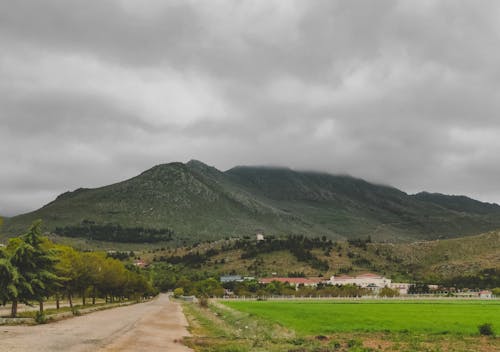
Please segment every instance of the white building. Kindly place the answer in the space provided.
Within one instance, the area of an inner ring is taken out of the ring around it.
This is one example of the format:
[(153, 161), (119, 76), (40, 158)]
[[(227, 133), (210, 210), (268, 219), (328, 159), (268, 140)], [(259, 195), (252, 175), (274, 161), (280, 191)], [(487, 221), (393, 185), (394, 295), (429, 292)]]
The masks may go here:
[(410, 287), (412, 285), (409, 283), (391, 283), (389, 287), (392, 289), (393, 289), (398, 291), (400, 295), (407, 295)]
[(478, 297), (483, 298), (488, 298), (488, 299), (492, 298), (493, 294), (492, 296), (492, 291), (487, 290), (483, 290), (478, 293)]
[(363, 288), (367, 288), (374, 291), (377, 291), (382, 288), (391, 286), (391, 280), (384, 277), (380, 275), (371, 273), (367, 273), (356, 276), (349, 276), (345, 275), (337, 276), (332, 276), (328, 282), (329, 284), (334, 285), (356, 285)]
[(257, 242), (263, 241), (264, 239), (264, 235), (262, 233), (258, 233), (257, 232), (256, 237)]

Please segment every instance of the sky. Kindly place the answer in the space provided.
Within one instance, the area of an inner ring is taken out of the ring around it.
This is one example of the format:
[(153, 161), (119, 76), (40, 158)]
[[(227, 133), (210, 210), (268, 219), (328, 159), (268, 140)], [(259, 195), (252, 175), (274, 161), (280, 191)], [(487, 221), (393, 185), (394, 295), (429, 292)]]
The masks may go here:
[(374, 182), (392, 185), (410, 193), (425, 191), (467, 195), (485, 201), (500, 203), (500, 1), (426, 1), (392, 1), (378, 0), (312, 1), (272, 0), (228, 1), (44, 0), (0, 0), (0, 215), (9, 216), (33, 210), (54, 199), (58, 194), (81, 187), (96, 187), (127, 179), (159, 163), (197, 159), (223, 170), (239, 165), (274, 165), (352, 175)]

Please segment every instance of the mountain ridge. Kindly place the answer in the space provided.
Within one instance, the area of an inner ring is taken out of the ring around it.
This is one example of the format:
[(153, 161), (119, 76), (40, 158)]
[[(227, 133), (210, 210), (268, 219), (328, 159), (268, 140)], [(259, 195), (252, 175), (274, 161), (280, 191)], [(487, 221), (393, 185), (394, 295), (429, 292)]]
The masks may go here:
[(195, 241), (202, 239), (208, 240), (253, 234), (257, 231), (280, 234), (302, 234), (339, 239), (358, 238), (370, 236), (375, 240), (402, 242), (472, 235), (500, 228), (500, 205), (477, 201), (465, 196), (452, 196), (426, 192), (410, 195), (394, 187), (372, 183), (349, 175), (334, 175), (323, 172), (297, 170), (272, 166), (237, 166), (225, 171), (221, 171), (198, 160), (192, 160), (186, 163), (175, 162), (157, 165), (127, 180), (96, 188), (79, 188), (71, 192), (66, 192), (37, 210), (6, 219), (3, 231), (10, 236), (20, 232), (34, 219), (41, 218), (45, 223), (48, 231), (55, 231), (57, 227), (78, 226), (85, 221), (100, 224), (117, 224), (124, 227), (141, 227), (154, 229), (169, 228), (175, 235)]

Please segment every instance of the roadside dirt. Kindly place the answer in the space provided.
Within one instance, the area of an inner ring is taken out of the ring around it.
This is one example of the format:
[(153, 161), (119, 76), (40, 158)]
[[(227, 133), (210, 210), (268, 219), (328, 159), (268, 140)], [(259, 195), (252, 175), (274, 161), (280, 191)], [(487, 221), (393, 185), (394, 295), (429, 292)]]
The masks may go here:
[(192, 350), (181, 344), (182, 337), (190, 335), (186, 328), (187, 322), (178, 303), (170, 302), (166, 295), (161, 295), (156, 299), (150, 302), (102, 311), (45, 325), (29, 326), (0, 326), (0, 351), (32, 351), (43, 352), (62, 351), (75, 352), (100, 351), (104, 352), (119, 351), (151, 351), (188, 352)]

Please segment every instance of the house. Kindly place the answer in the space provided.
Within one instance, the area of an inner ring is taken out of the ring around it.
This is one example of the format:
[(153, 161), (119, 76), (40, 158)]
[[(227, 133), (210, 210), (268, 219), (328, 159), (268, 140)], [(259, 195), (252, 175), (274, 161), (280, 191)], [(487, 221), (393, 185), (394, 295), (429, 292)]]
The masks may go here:
[(263, 234), (261, 233), (257, 233), (256, 236), (256, 240), (257, 242), (264, 241), (264, 239), (265, 239)]
[(400, 295), (407, 295), (410, 287), (412, 285), (409, 283), (392, 283), (388, 286), (392, 289), (398, 291)]
[(328, 284), (335, 285), (355, 285), (363, 288), (367, 288), (373, 291), (377, 291), (382, 288), (391, 286), (391, 280), (384, 277), (380, 275), (371, 273), (367, 273), (356, 276), (349, 276), (345, 275), (337, 276), (332, 276), (328, 282)]
[(140, 268), (145, 268), (149, 265), (146, 262), (141, 259), (138, 259), (134, 261), (134, 265)]
[(291, 286), (298, 288), (301, 285), (308, 287), (315, 287), (322, 281), (321, 279), (311, 278), (290, 278), (276, 277), (273, 277), (269, 278), (261, 278), (258, 283), (264, 284), (268, 284), (272, 282), (276, 282), (287, 283)]
[(236, 282), (251, 281), (255, 280), (255, 277), (247, 276), (241, 277), (243, 276), (237, 275), (222, 275), (224, 276), (220, 276), (220, 281), (221, 283)]
[(478, 293), (478, 297), (481, 298), (485, 298), (489, 299), (493, 297), (492, 295), (492, 291), (487, 290), (483, 290)]
[(225, 276), (220, 276), (220, 281), (221, 283), (236, 282), (242, 282), (243, 280), (242, 276), (238, 275), (223, 275)]

